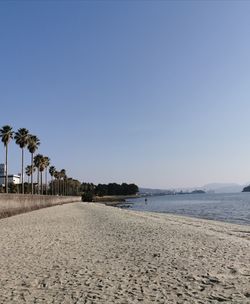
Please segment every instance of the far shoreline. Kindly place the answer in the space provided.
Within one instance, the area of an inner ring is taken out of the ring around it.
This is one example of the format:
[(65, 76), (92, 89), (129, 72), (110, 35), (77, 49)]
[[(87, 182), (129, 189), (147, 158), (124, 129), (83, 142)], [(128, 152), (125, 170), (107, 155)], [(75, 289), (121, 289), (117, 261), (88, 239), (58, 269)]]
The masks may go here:
[(141, 198), (141, 196), (136, 194), (134, 195), (115, 195), (105, 196), (99, 197), (101, 196), (95, 196), (93, 199), (93, 203), (102, 203), (106, 205), (111, 205), (113, 206), (118, 205), (122, 203), (126, 203), (126, 200), (129, 199), (134, 199)]
[[(201, 219), (212, 221), (235, 224), (242, 226), (250, 226), (250, 221), (248, 215), (250, 211), (250, 202), (248, 197), (242, 196), (243, 193), (220, 194), (216, 194), (208, 195), (208, 199), (204, 197), (208, 194), (196, 194), (190, 199), (193, 200), (189, 202), (189, 194), (184, 199), (183, 195), (173, 198), (169, 198), (169, 195), (161, 199), (162, 195), (158, 196), (156, 195), (148, 197), (141, 196), (129, 197), (118, 197), (119, 199), (110, 200), (111, 197), (106, 197), (106, 199), (99, 203), (123, 209), (127, 209), (140, 212), (153, 212), (159, 214), (170, 214), (188, 217), (188, 218)], [(203, 199), (201, 202), (199, 198), (202, 195)]]

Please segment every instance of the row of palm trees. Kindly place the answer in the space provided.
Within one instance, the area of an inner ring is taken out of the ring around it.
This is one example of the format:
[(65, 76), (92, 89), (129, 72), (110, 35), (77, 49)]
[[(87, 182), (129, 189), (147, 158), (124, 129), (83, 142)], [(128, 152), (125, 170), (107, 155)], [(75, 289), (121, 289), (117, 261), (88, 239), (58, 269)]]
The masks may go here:
[[(36, 135), (30, 134), (26, 128), (19, 128), (17, 132), (14, 132), (12, 127), (8, 125), (4, 125), (0, 130), (0, 138), (4, 145), (5, 149), (5, 192), (8, 193), (8, 146), (11, 140), (15, 140), (16, 144), (20, 147), (21, 151), (21, 178), (22, 192), (24, 195), (24, 152), (26, 147), (31, 155), (31, 163), (25, 168), (25, 172), (30, 180), (31, 178), (31, 183), (27, 183), (31, 185), (30, 193), (34, 195), (34, 191), (38, 194), (48, 194), (48, 178), (47, 180), (48, 170), (51, 177), (51, 185), (50, 194), (61, 194), (66, 195), (66, 189), (65, 182), (67, 178), (65, 169), (59, 170), (58, 172), (54, 166), (50, 166), (50, 158), (41, 154), (35, 154), (40, 144), (40, 140)], [(37, 170), (37, 192), (34, 188), (34, 182), (33, 177), (36, 170)], [(45, 175), (45, 183), (43, 183), (43, 171)], [(45, 192), (44, 189), (44, 184), (45, 186)], [(57, 182), (53, 181), (56, 180)]]

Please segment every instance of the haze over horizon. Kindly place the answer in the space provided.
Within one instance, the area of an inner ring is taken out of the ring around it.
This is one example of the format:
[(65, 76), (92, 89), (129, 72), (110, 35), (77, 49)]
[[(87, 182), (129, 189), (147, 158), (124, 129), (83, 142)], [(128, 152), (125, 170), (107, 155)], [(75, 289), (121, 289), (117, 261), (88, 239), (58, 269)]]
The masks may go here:
[[(0, 125), (10, 124), (15, 129), (25, 127), (41, 139), (39, 152), (49, 156), (53, 165), (60, 169), (65, 168), (68, 175), (83, 181), (97, 183), (120, 182), (133, 182), (140, 186), (160, 189), (201, 186), (213, 182), (233, 182), (244, 185), (250, 180), (250, 142), (249, 138), (250, 116), (250, 17), (250, 2), (199, 1), (141, 1), (115, 2), (111, 1), (15, 2), (1, 1), (0, 6), (0, 100), (4, 112), (1, 116)], [(9, 146), (9, 172), (14, 173), (20, 172), (20, 150), (13, 142)], [(4, 146), (0, 145), (0, 163), (4, 162)], [(28, 151), (25, 156), (26, 164), (31, 161)]]

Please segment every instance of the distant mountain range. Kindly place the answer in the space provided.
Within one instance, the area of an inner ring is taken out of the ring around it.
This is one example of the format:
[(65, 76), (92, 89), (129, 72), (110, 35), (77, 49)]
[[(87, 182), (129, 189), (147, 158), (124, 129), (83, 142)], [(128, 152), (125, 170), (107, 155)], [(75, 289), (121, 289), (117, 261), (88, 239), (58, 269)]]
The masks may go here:
[(203, 189), (207, 191), (212, 191), (215, 193), (233, 193), (242, 192), (243, 188), (247, 185), (240, 185), (236, 183), (209, 183), (211, 184), (204, 185)]
[(139, 188), (140, 193), (146, 193), (154, 195), (166, 193), (167, 194), (174, 191), (180, 192), (178, 191), (184, 191), (190, 192), (196, 190), (203, 190), (210, 193), (237, 193), (242, 192), (243, 188), (248, 185), (250, 184), (250, 183), (248, 183), (244, 185), (240, 185), (236, 183), (211, 183), (207, 184), (202, 187), (185, 188), (167, 189), (159, 189), (143, 188)]

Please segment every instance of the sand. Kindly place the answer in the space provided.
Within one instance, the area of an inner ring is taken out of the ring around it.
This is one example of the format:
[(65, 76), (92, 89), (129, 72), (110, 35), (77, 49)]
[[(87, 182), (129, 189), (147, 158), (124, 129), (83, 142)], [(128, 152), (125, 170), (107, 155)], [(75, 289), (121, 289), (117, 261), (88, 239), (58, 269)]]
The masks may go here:
[(96, 204), (74, 203), (44, 209), (0, 220), (0, 303), (151, 303), (250, 303), (250, 227), (162, 214), (135, 212)]

